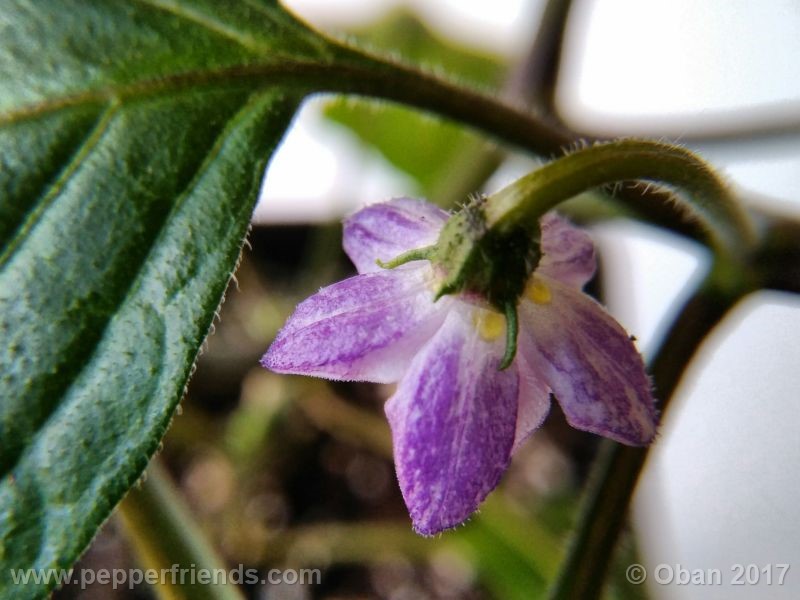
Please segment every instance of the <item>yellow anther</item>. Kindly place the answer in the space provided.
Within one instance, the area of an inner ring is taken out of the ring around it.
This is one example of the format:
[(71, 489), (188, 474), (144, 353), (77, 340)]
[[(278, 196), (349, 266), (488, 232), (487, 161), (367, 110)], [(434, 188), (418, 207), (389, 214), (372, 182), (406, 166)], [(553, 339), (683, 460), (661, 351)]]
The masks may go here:
[(492, 341), (503, 335), (505, 331), (505, 319), (502, 314), (489, 310), (479, 309), (474, 313), (473, 322), (480, 336), (486, 341)]
[(547, 285), (541, 281), (538, 277), (533, 276), (525, 288), (525, 296), (533, 302), (537, 304), (546, 304), (550, 302), (552, 298), (551, 292)]

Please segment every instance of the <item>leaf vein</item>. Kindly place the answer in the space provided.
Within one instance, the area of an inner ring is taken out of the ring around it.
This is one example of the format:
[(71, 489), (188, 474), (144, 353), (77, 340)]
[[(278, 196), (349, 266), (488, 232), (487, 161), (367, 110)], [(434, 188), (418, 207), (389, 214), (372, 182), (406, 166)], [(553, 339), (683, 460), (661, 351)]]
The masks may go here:
[(45, 187), (39, 196), (32, 204), (27, 216), (12, 235), (0, 254), (0, 269), (8, 262), (30, 232), (41, 218), (47, 209), (54, 202), (70, 179), (78, 170), (87, 156), (97, 145), (107, 130), (119, 107), (118, 103), (111, 103), (99, 117), (82, 142), (77, 148), (69, 162), (51, 185)]
[(188, 9), (168, 0), (134, 0), (142, 4), (166, 12), (183, 19), (200, 25), (209, 30), (235, 42), (247, 50), (255, 52), (265, 52), (270, 50), (269, 46), (261, 43), (251, 36), (246, 35), (222, 22), (199, 12)]
[(230, 83), (239, 81), (263, 86), (267, 81), (282, 82), (288, 86), (302, 84), (310, 75), (310, 80), (325, 75), (338, 80), (339, 74), (330, 72), (333, 67), (317, 61), (303, 60), (284, 60), (279, 63), (266, 63), (250, 65), (240, 65), (219, 69), (211, 69), (204, 71), (188, 71), (171, 75), (139, 81), (128, 85), (113, 85), (85, 92), (62, 96), (26, 106), (15, 111), (10, 111), (0, 115), (0, 127), (73, 106), (95, 102), (116, 102), (123, 104), (130, 99), (166, 92), (175, 91), (194, 86)]

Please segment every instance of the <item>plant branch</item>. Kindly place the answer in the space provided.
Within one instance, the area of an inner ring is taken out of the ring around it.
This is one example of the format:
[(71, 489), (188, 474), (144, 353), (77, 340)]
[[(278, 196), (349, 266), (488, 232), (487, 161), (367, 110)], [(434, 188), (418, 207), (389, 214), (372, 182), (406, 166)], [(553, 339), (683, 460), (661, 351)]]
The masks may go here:
[(505, 86), (504, 95), (512, 100), (521, 100), (527, 105), (536, 106), (549, 117), (556, 115), (555, 102), (555, 91), (566, 29), (566, 25), (572, 4), (572, 0), (547, 0), (541, 14), (539, 25), (533, 42), (524, 60)]
[(760, 284), (763, 288), (800, 294), (800, 222), (776, 217), (770, 223), (763, 235), (763, 240), (754, 256), (755, 271), (758, 277)]
[[(553, 157), (561, 155), (568, 148), (602, 140), (595, 138), (582, 137), (546, 117), (516, 105), (503, 102), (487, 93), (454, 84), (431, 74), (420, 71), (402, 64), (362, 53), (357, 49), (339, 46), (340, 56), (324, 81), (316, 81), (317, 86), (329, 92), (358, 95), (385, 99), (407, 105), (451, 119), (481, 131), (502, 141), (540, 156)], [(623, 185), (616, 189), (614, 199), (642, 220), (655, 224), (691, 239), (703, 242), (706, 238), (702, 226), (674, 206), (674, 194), (661, 188)]]

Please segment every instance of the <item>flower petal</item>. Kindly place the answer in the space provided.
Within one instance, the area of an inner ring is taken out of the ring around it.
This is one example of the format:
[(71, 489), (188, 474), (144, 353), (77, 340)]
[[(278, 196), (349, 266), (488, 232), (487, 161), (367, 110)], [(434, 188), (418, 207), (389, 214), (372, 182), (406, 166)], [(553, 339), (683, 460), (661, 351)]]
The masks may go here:
[(431, 535), (463, 522), (498, 483), (510, 460), (510, 452), (514, 437), (518, 386), (516, 369), (497, 370), (503, 350), (500, 343), (482, 341), (470, 319), (471, 309), (451, 311), (442, 327), (414, 360), (394, 395), (386, 404), (385, 410), (392, 429), (396, 469), (401, 489), (416, 531), (424, 535)]
[(649, 379), (645, 372), (642, 358), (624, 330), (605, 310), (601, 305), (583, 293), (551, 279), (537, 276), (550, 293), (546, 302), (541, 294), (538, 303), (526, 299), (520, 304), (521, 332), (529, 338), (520, 347), (527, 361), (541, 369), (571, 425), (631, 445), (644, 445), (652, 441), (656, 430), (657, 418)]
[(544, 215), (540, 222), (542, 233), (542, 249), (543, 255), (536, 272), (580, 289), (592, 278), (596, 269), (596, 262), (594, 245), (590, 237), (585, 231), (574, 226), (553, 211)]
[(299, 305), (262, 359), (262, 365), (276, 372), (318, 376), (338, 380), (358, 380), (388, 383), (397, 381), (408, 366), (412, 358), (442, 323), (451, 300), (445, 298), (434, 304), (426, 279), (431, 276), (430, 266), (424, 264), (417, 267), (359, 275), (324, 288)]
[[(542, 425), (549, 412), (551, 403), (550, 396), (551, 391), (546, 382), (545, 376), (535, 364), (529, 364), (526, 356), (530, 355), (520, 350), (515, 359), (519, 374), (519, 388), (517, 418), (514, 443), (512, 450), (512, 454), (516, 452), (522, 444), (532, 433)], [(520, 336), (519, 343), (525, 343), (525, 336)]]
[(376, 264), (376, 260), (388, 261), (409, 250), (433, 244), (437, 240), (439, 232), (449, 216), (447, 212), (428, 202), (407, 198), (397, 198), (384, 203), (367, 206), (345, 220), (343, 243), (345, 251), (351, 259), (360, 273), (374, 272), (380, 269)]

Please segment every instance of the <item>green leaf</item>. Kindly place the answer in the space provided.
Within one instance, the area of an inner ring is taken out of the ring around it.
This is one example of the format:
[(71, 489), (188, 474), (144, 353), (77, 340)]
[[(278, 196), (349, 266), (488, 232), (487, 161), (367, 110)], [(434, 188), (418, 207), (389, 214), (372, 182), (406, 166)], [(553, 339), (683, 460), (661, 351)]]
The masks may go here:
[[(474, 134), (452, 123), (426, 116), (403, 106), (379, 104), (368, 101), (355, 101), (349, 99), (331, 102), (325, 109), (326, 118), (345, 127), (364, 144), (376, 150), (393, 165), (415, 179), (419, 186), (419, 192), (426, 197), (438, 200), (442, 192), (442, 182), (457, 169), (458, 160), (465, 152), (485, 146), (486, 142)], [(419, 19), (410, 12), (398, 11), (364, 29), (353, 31), (352, 35), (363, 43), (391, 51), (412, 64), (422, 64), (435, 71), (442, 70), (478, 86), (496, 86), (501, 80), (505, 71), (502, 60), (443, 40), (427, 29)]]
[(266, 162), (282, 136), (304, 93), (291, 78), (303, 64), (327, 62), (332, 47), (270, 0), (241, 2), (142, 0), (132, 2), (7, 0), (0, 5), (0, 333), (0, 598), (41, 598), (56, 584), (55, 578), (15, 585), (11, 569), (69, 568), (123, 495), (140, 476), (166, 430), (238, 257)]

